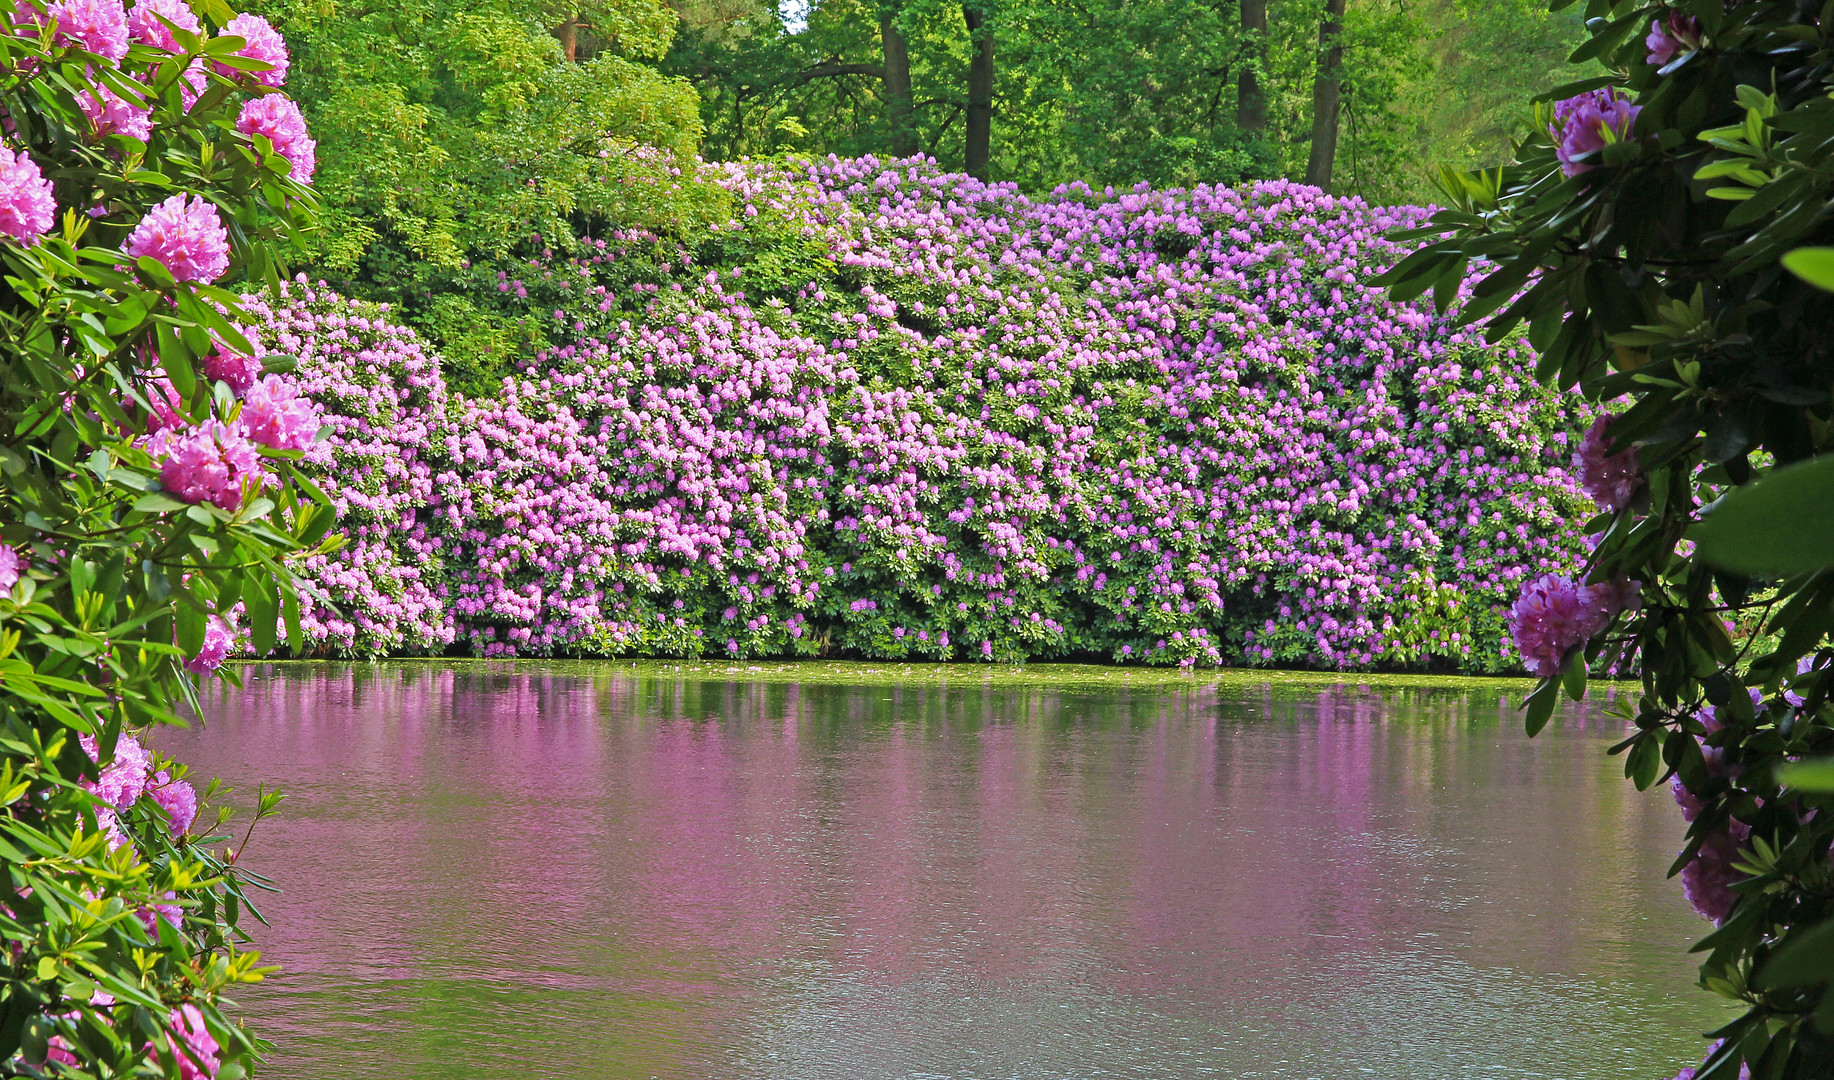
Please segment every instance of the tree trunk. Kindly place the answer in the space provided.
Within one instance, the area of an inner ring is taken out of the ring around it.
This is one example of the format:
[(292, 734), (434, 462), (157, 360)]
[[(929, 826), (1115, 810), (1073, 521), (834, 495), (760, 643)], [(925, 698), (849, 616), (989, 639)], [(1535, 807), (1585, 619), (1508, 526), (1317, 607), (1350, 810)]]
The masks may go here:
[(895, 10), (881, 9), (880, 18), (884, 75), (883, 81), (891, 133), (890, 150), (897, 157), (911, 157), (919, 152), (912, 96), (909, 54), (906, 40), (895, 24)]
[(1266, 96), (1259, 84), (1257, 69), (1266, 54), (1267, 0), (1240, 0), (1240, 24), (1246, 44), (1244, 62), (1238, 81), (1237, 126), (1246, 131), (1263, 132), (1266, 125)]
[(1310, 151), (1305, 179), (1306, 183), (1330, 191), (1338, 133), (1342, 86), (1341, 77), (1342, 52), (1341, 35), (1346, 0), (1326, 0), (1325, 12), (1320, 31), (1320, 58), (1313, 90), (1313, 120)]
[(570, 18), (559, 25), (554, 33), (562, 45), (565, 58), (569, 63), (576, 63), (578, 59), (578, 18)]
[(982, 181), (988, 179), (991, 156), (991, 129), (995, 75), (994, 62), (994, 44), (991, 32), (984, 30), (984, 15), (976, 8), (963, 6), (964, 17), (971, 36), (971, 58), (968, 72), (965, 147), (965, 171)]

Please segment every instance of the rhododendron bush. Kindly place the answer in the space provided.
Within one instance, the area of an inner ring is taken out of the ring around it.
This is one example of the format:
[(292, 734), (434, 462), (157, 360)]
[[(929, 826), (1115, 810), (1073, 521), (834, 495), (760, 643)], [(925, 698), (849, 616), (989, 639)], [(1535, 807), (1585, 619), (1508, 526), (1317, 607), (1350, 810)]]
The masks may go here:
[(1505, 169), (1443, 176), (1450, 206), (1408, 239), (1440, 236), (1386, 275), (1398, 299), (1459, 285), (1474, 262), (1488, 267), (1460, 314), (1501, 336), (1526, 323), (1542, 381), (1575, 392), (1574, 412), (1605, 406), (1612, 416), (1589, 432), (1588, 485), (1600, 513), (1583, 526), (1594, 537), (1582, 574), (1534, 576), (1514, 606), (1513, 632), (1543, 683), (1527, 702), (1530, 734), (1547, 721), (1560, 694), (1584, 695), (1589, 670), (1624, 661), (1641, 673), (1644, 691), (1626, 711), (1625, 772), (1640, 788), (1667, 782), (1688, 825), (1686, 844), (1671, 869), (1694, 908), (1717, 928), (1699, 943), (1701, 986), (1746, 1008), (1679, 1077), (1701, 1079), (1834, 1077), (1834, 762), (1834, 641), (1834, 454), (1834, 248), (1834, 221), (1834, 105), (1827, 7), (1776, 3), (1645, 4), (1630, 0), (1593, 0), (1586, 10), (1591, 38), (1574, 59), (1598, 58), (1612, 74), (1562, 88), (1537, 109), (1538, 129)]
[[(246, 1074), (258, 1042), (223, 1012), (224, 995), (264, 973), (240, 928), (253, 880), (235, 864), (249, 830), (224, 831), (225, 811), (158, 750), (160, 727), (195, 715), (195, 678), (215, 675), (243, 632), (268, 651), (282, 622), (300, 640), (300, 592), (292, 568), (328, 557), (332, 509), (299, 470), (300, 458), (316, 452), (322, 412), (269, 354), (229, 284), (239, 278), (277, 280), (275, 251), (312, 220), (310, 137), (278, 88), (288, 65), (284, 44), (262, 19), (213, 4), (195, 12), (182, 1), (21, 0), (0, 16), (0, 430), (0, 963), (0, 1076), (235, 1078)], [(256, 798), (256, 820), (273, 810), (271, 794)]]
[(375, 310), (293, 282), (271, 301), (270, 333), (302, 357), (298, 375), (332, 417), (324, 484), (366, 515), (315, 573), (342, 612), (308, 612), (308, 622), (333, 651), (376, 652), (456, 640), (483, 654), (814, 655), (1003, 661), (1073, 656), (1125, 662), (1515, 670), (1524, 662), (1504, 633), (1511, 600), (1530, 575), (1577, 572), (1580, 431), (1531, 380), (1509, 373), (1523, 345), (1492, 346), (1415, 306), (1393, 304), (1358, 282), (1402, 254), (1382, 233), (1424, 217), (1291, 185), (1108, 194), (1073, 188), (1036, 200), (919, 162), (856, 160), (710, 169), (739, 210), (693, 245), (629, 232), (532, 248), (517, 265), (472, 268), (472, 303), (542, 323), (548, 347), (511, 362), (495, 394), (444, 398), (424, 352)]

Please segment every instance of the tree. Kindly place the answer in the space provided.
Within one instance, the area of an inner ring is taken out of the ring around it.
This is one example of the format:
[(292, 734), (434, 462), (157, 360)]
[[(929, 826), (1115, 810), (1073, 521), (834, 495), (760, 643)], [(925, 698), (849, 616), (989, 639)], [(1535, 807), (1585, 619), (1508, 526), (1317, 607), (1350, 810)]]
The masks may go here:
[[(687, 153), (699, 143), (698, 104), (688, 84), (662, 75), (646, 64), (665, 53), (674, 31), (675, 14), (656, 0), (554, 5), (516, 0), (430, 0), (406, 5), (365, 0), (328, 7), (313, 0), (264, 0), (260, 10), (296, 44), (292, 83), (320, 138), (323, 168), (319, 183), (327, 224), (313, 251), (315, 264), (363, 295), (389, 294), (417, 312), (428, 303), (426, 274), (457, 268), (463, 260), (496, 257), (530, 233), (571, 231), (563, 225), (575, 215), (636, 214), (626, 173), (639, 166), (633, 146)], [(657, 217), (665, 220), (680, 209), (659, 196)]]
[(1319, 62), (1313, 79), (1311, 132), (1305, 178), (1308, 183), (1330, 191), (1336, 154), (1343, 87), (1342, 72), (1343, 49), (1342, 40), (1345, 0), (1327, 0), (1319, 30)]
[(1238, 61), (1237, 124), (1244, 132), (1262, 132), (1266, 126), (1266, 99), (1260, 84), (1266, 49), (1267, 19), (1267, 0), (1240, 0), (1240, 21), (1243, 43), (1243, 57)]

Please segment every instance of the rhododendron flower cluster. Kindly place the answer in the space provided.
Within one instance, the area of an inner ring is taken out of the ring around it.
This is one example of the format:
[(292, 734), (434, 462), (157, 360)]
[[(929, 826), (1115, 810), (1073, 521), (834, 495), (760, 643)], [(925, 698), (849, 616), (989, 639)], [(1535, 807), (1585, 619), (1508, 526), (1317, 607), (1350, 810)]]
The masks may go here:
[[(926, 164), (863, 160), (727, 167), (715, 173), (743, 205), (700, 255), (633, 233), (527, 259), (518, 274), (477, 267), (480, 293), (550, 325), (552, 346), (520, 367), (493, 398), (456, 398), (414, 432), (408, 468), (352, 467), (334, 435), (325, 483), (383, 481), (391, 513), (352, 532), (376, 559), (327, 566), (319, 580), (336, 605), (368, 603), (368, 565), (424, 568), (417, 595), (441, 597), (440, 631), (382, 619), (326, 645), (357, 653), (455, 634), (484, 654), (811, 655), (985, 659), (1079, 655), (1171, 664), (1433, 665), (1495, 671), (1515, 666), (1504, 623), (1521, 583), (1542, 573), (1576, 573), (1583, 545), (1570, 521), (1585, 505), (1569, 466), (1577, 439), (1551, 397), (1501, 370), (1524, 346), (1494, 346), (1357, 283), (1402, 253), (1383, 234), (1421, 212), (1374, 208), (1294, 184), (1101, 194), (1077, 186), (1037, 200)], [(367, 313), (345, 326), (335, 297), (296, 287), (272, 309), (309, 389), (319, 354), (339, 365), (379, 333)], [(755, 246), (789, 243), (825, 250), (827, 263), (764, 278), (745, 256)], [(313, 390), (333, 426), (362, 427), (381, 390)]]
[(161, 264), (178, 281), (211, 283), (222, 277), (229, 267), (229, 247), (228, 236), (215, 207), (203, 198), (181, 194), (171, 196), (149, 211), (132, 231), (125, 246), (126, 253), (136, 258), (149, 257)]
[(244, 13), (236, 16), (223, 26), (223, 36), (243, 37), (245, 44), (235, 54), (271, 65), (267, 70), (245, 73), (225, 63), (217, 62), (215, 66), (219, 72), (229, 78), (248, 77), (261, 84), (277, 88), (284, 84), (290, 63), (288, 51), (280, 34), (261, 16)]
[(1556, 152), (1563, 174), (1569, 177), (1579, 175), (1594, 168), (1595, 162), (1580, 159), (1601, 149), (1609, 142), (1624, 140), (1630, 133), (1641, 107), (1631, 103), (1630, 98), (1614, 87), (1604, 87), (1556, 103), (1551, 133), (1556, 144)]
[(150, 137), (152, 126), (150, 111), (144, 103), (122, 97), (109, 87), (98, 87), (94, 92), (86, 91), (79, 95), (77, 102), (93, 125), (97, 136), (123, 135), (144, 141)]
[(198, 654), (185, 663), (185, 669), (197, 675), (206, 676), (214, 673), (229, 655), (235, 644), (235, 632), (232, 624), (223, 616), (213, 615), (208, 620), (204, 642)]
[(237, 121), (236, 129), (246, 135), (262, 135), (272, 142), (275, 151), (290, 163), (292, 178), (302, 183), (309, 183), (316, 169), (316, 142), (307, 134), (307, 126), (298, 105), (282, 95), (268, 95), (247, 101)]
[(254, 442), (277, 449), (288, 450), (305, 450), (313, 444), (320, 426), (319, 408), (310, 398), (301, 396), (294, 382), (277, 375), (269, 375), (249, 385), (243, 395), (238, 421)]
[(186, 428), (164, 428), (150, 440), (149, 449), (160, 463), (162, 487), (173, 496), (187, 503), (210, 503), (226, 511), (240, 507), (245, 487), (260, 488), (264, 479), (258, 451), (242, 424), (212, 421)]
[(75, 46), (118, 62), (126, 55), (129, 44), (129, 29), (127, 13), (121, 0), (53, 0), (46, 7), (47, 18), (53, 29), (53, 40), (59, 44)]
[(134, 41), (170, 52), (180, 51), (168, 22), (192, 34), (202, 34), (203, 28), (185, 0), (138, 0), (128, 14), (128, 31)]
[(56, 207), (53, 185), (44, 177), (37, 163), (24, 152), (0, 146), (0, 234), (18, 241), (29, 243), (50, 231), (55, 223)]
[[(187, 780), (174, 780), (164, 769), (154, 774), (152, 755), (133, 735), (123, 733), (117, 738), (112, 759), (96, 779), (81, 784), (98, 800), (97, 819), (99, 827), (110, 836), (111, 846), (119, 847), (128, 841), (118, 819), (144, 796), (149, 796), (166, 811), (173, 836), (186, 832), (195, 818), (197, 802), (196, 791)], [(91, 759), (100, 763), (98, 742), (93, 735), (81, 735), (78, 741)]]
[(1527, 584), (1511, 609), (1510, 633), (1527, 669), (1539, 678), (1559, 674), (1565, 655), (1605, 628), (1625, 603), (1621, 588), (1613, 584), (1580, 585), (1561, 575), (1549, 573)]
[(1652, 65), (1666, 65), (1678, 55), (1697, 50), (1702, 46), (1702, 28), (1699, 20), (1678, 10), (1670, 10), (1664, 16), (1654, 19), (1645, 41), (1648, 52), (1646, 63)]
[(1573, 466), (1582, 488), (1603, 511), (1617, 512), (1628, 506), (1642, 484), (1642, 475), (1634, 448), (1624, 450), (1614, 455), (1607, 455), (1609, 416), (1600, 416), (1587, 432), (1574, 456)]
[[(171, 1018), (173, 1029), (182, 1037), (171, 1047), (180, 1080), (214, 1080), (220, 1068), (220, 1046), (208, 1030), (202, 1013), (195, 1006), (187, 1004), (173, 1010)], [(163, 1059), (157, 1048), (149, 1057), (156, 1063)]]

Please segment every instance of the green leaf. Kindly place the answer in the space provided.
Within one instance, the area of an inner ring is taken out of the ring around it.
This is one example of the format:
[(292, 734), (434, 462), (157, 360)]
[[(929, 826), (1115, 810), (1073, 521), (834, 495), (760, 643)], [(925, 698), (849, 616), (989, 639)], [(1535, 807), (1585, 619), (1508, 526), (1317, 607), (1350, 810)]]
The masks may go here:
[(151, 492), (135, 499), (131, 509), (146, 513), (165, 513), (185, 511), (191, 505), (163, 492)]
[(1752, 484), (1730, 492), (1715, 503), (1711, 515), (1691, 528), (1687, 535), (1697, 543), (1700, 558), (1715, 566), (1748, 575), (1788, 576), (1834, 564), (1834, 454), (1805, 463), (1780, 469)]
[(1585, 652), (1583, 648), (1576, 648), (1571, 651), (1562, 665), (1561, 680), (1568, 698), (1577, 701), (1584, 697), (1586, 689), (1588, 673), (1586, 665)]
[(1550, 719), (1554, 708), (1558, 701), (1560, 680), (1551, 678), (1545, 680), (1529, 695), (1524, 704), (1526, 709), (1525, 727), (1528, 736), (1533, 737), (1543, 729)]
[(1784, 267), (1809, 284), (1828, 291), (1834, 291), (1834, 248), (1824, 247), (1812, 247), (1793, 250), (1782, 256), (1781, 261)]
[(1811, 761), (1783, 764), (1776, 769), (1776, 777), (1779, 784), (1803, 791), (1834, 793), (1834, 758), (1824, 758)]

